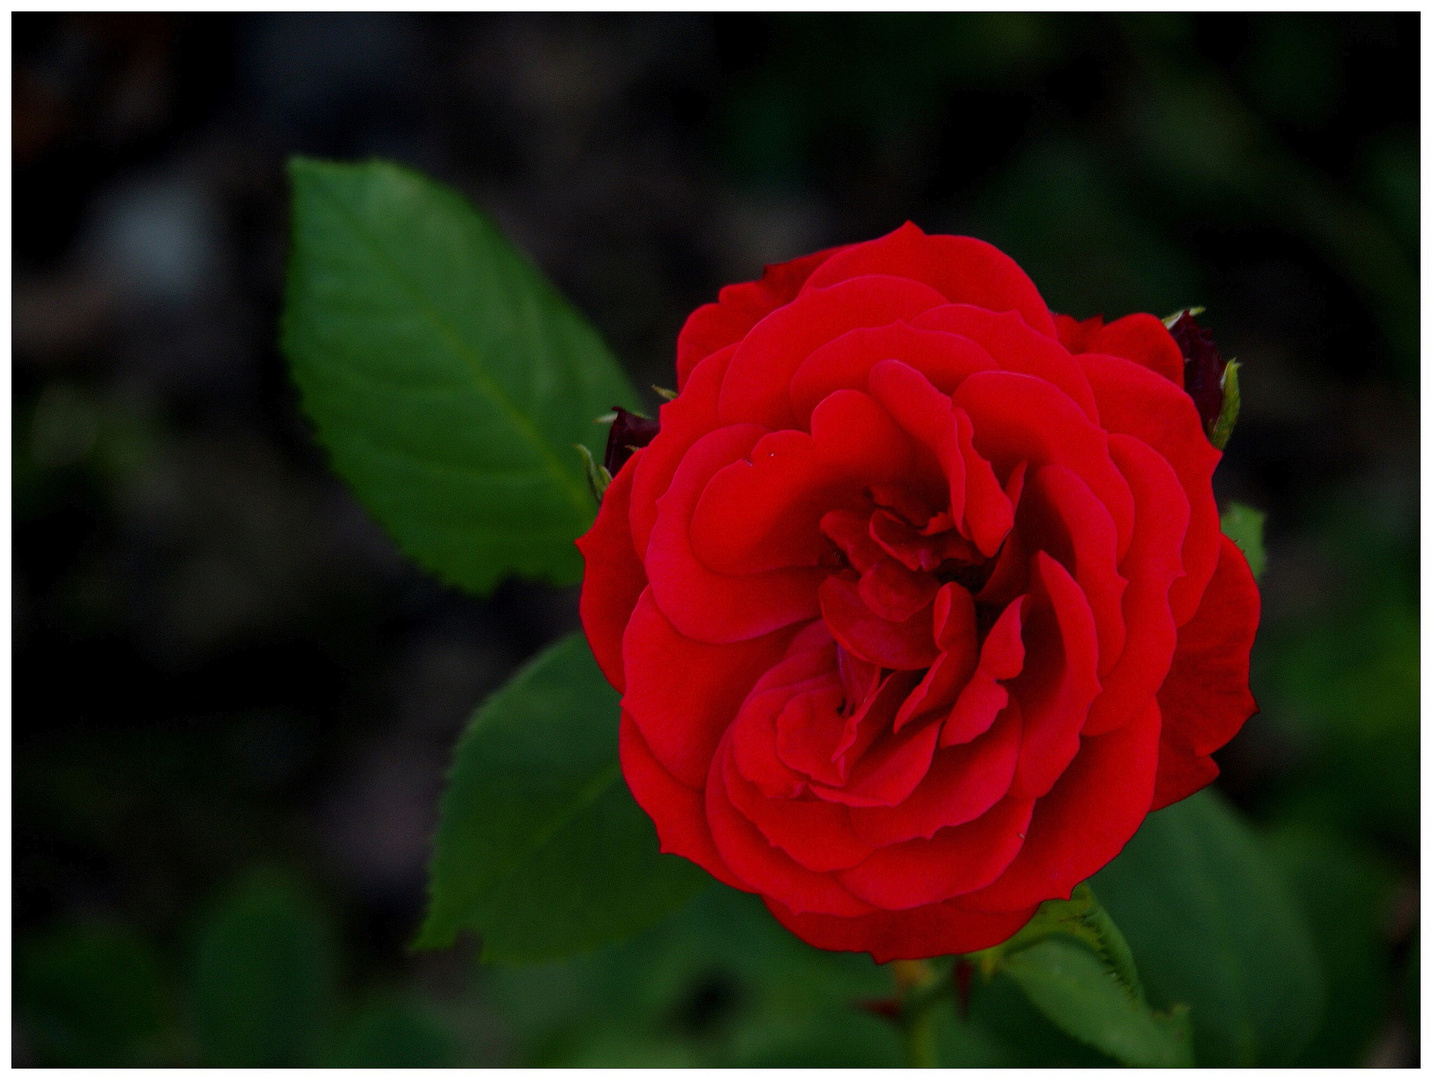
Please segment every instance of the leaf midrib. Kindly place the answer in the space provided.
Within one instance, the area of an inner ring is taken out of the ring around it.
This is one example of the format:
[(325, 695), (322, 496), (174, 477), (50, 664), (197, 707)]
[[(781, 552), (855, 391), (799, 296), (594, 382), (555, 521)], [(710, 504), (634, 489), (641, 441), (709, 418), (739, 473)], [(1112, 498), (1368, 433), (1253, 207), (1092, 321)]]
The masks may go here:
[(586, 493), (565, 471), (546, 440), (527, 416), (518, 408), (498, 382), (483, 370), (482, 359), (427, 300), (419, 286), (384, 252), (379, 241), (362, 227), (361, 219), (351, 212), (340, 198), (333, 194), (327, 181), (316, 185), (317, 191), (348, 223), (353, 233), (370, 253), (370, 257), (386, 271), (424, 316), (434, 330), (462, 360), (479, 393), (484, 393), (495, 402), (508, 421), (535, 451), (548, 473), (556, 480), (581, 519), (590, 513)]

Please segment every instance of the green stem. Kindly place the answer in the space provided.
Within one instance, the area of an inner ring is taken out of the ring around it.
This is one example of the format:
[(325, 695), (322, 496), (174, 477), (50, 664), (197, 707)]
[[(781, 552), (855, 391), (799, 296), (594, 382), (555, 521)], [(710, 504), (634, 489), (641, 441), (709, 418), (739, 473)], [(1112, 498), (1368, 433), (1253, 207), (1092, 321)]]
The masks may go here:
[(951, 970), (945, 970), (906, 990), (901, 1003), (900, 1025), (904, 1036), (907, 1066), (914, 1068), (938, 1068), (937, 1042), (934, 1020), (935, 1010), (951, 987)]
[(907, 1017), (903, 1023), (907, 1066), (913, 1068), (938, 1068), (938, 1060), (934, 1022), (934, 1013), (932, 1008), (926, 1007)]

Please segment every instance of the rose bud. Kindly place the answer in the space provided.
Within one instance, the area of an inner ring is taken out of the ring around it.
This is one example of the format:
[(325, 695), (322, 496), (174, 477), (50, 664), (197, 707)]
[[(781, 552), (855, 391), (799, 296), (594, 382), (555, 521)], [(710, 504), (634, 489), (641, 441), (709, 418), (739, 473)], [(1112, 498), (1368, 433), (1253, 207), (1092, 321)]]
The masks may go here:
[(612, 410), (615, 416), (610, 426), (603, 464), (610, 475), (614, 477), (635, 451), (649, 444), (659, 431), (661, 423), (615, 405)]
[(1221, 457), (1185, 384), (1185, 355), (1160, 319), (1145, 313), (1094, 325), (1052, 315), (1032, 282), (1008, 256), (975, 238), (927, 235), (910, 223), (882, 238), (769, 267), (760, 281), (730, 286), (690, 316), (676, 344), (677, 397), (660, 408), (660, 430), (616, 470), (592, 529), (577, 542), (587, 563), (580, 614), (596, 660), (622, 696), (621, 765), (632, 794), (655, 822), (663, 850), (687, 857), (732, 887), (760, 894), (777, 920), (819, 948), (866, 951), (880, 961), (976, 951), (1008, 939), (1046, 899), (1062, 898), (1116, 855), (1150, 812), (1198, 791), (1218, 774), (1212, 758), (1254, 711), (1247, 665), (1260, 598), (1242, 553), (1222, 535), (1210, 478)]

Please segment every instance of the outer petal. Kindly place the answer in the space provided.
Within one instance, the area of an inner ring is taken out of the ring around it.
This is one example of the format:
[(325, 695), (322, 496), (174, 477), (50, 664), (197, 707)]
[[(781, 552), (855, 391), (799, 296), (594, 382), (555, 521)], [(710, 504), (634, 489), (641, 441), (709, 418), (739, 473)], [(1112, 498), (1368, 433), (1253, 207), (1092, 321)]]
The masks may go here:
[(795, 297), (811, 272), (832, 255), (844, 249), (836, 246), (788, 262), (766, 266), (762, 278), (756, 281), (731, 285), (721, 288), (717, 302), (700, 306), (688, 318), (678, 338), (676, 366), (679, 390), (684, 388), (685, 380), (700, 361), (719, 349), (737, 342), (758, 322), (772, 311)]
[(932, 286), (952, 302), (966, 303), (993, 311), (1016, 311), (1025, 323), (1052, 338), (1056, 333), (1052, 316), (1034, 284), (1012, 258), (986, 242), (969, 237), (927, 234), (910, 222), (882, 238), (854, 246), (827, 260), (808, 280), (805, 287), (807, 291), (863, 274), (891, 274), (911, 278)]
[(622, 706), (641, 731), (647, 745), (666, 770), (688, 787), (699, 788), (704, 782), (715, 749), (726, 729), (731, 725), (750, 689), (783, 655), (797, 628), (792, 626), (764, 636), (725, 645), (715, 645), (690, 639), (677, 631), (661, 611), (648, 588), (637, 604), (623, 639), (627, 687)]
[(631, 531), (636, 552), (644, 558), (658, 513), (657, 502), (668, 488), (687, 451), (699, 440), (719, 426), (716, 408), (722, 382), (735, 346), (714, 354), (700, 363), (677, 398), (663, 405), (659, 413), (661, 429), (644, 451), (641, 462), (631, 461), (624, 470), (634, 472), (631, 500)]
[(689, 859), (724, 883), (739, 889), (749, 889), (727, 866), (716, 851), (706, 819), (703, 792), (680, 784), (660, 764), (651, 753), (631, 718), (624, 714), (621, 722), (619, 747), (623, 774), (634, 798), (655, 822), (662, 851)]
[(989, 914), (966, 910), (956, 902), (940, 903), (898, 912), (881, 912), (854, 918), (846, 918), (794, 912), (770, 897), (764, 897), (767, 907), (782, 925), (810, 944), (826, 950), (870, 953), (878, 964), (897, 959), (918, 959), (977, 951), (1006, 941), (1032, 917), (1035, 907), (1020, 911)]
[(1108, 354), (1125, 358), (1141, 365), (1163, 376), (1180, 389), (1184, 389), (1184, 360), (1180, 349), (1160, 319), (1148, 313), (1138, 313), (1123, 317), (1098, 329), (1084, 347), (1070, 351)]
[(1164, 712), (1165, 741), (1187, 748), (1197, 755), (1206, 755), (1227, 744), (1257, 707), (1249, 688), (1249, 658), (1260, 615), (1260, 597), (1244, 555), (1230, 539), (1223, 537), (1218, 565), (1195, 617), (1181, 628), (1170, 672), (1159, 692), (1159, 703)]
[(622, 637), (633, 610), (647, 583), (645, 571), (634, 549), (629, 524), (630, 497), (633, 478), (642, 450), (638, 450), (608, 486), (595, 522), (589, 531), (576, 542), (586, 565), (579, 610), (584, 630), (598, 664), (610, 683), (620, 692), (626, 690), (622, 659)]

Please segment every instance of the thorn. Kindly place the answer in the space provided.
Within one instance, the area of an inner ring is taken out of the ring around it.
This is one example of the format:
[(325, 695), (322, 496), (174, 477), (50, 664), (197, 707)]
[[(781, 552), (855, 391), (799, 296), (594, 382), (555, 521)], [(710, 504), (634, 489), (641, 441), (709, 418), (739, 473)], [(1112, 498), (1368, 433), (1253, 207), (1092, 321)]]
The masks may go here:
[(612, 424), (617, 418), (617, 413), (613, 410), (594, 419), (593, 423), (598, 425), (605, 424)]
[(677, 391), (664, 388), (653, 384), (652, 389), (661, 397), (668, 401), (674, 400), (678, 395)]

